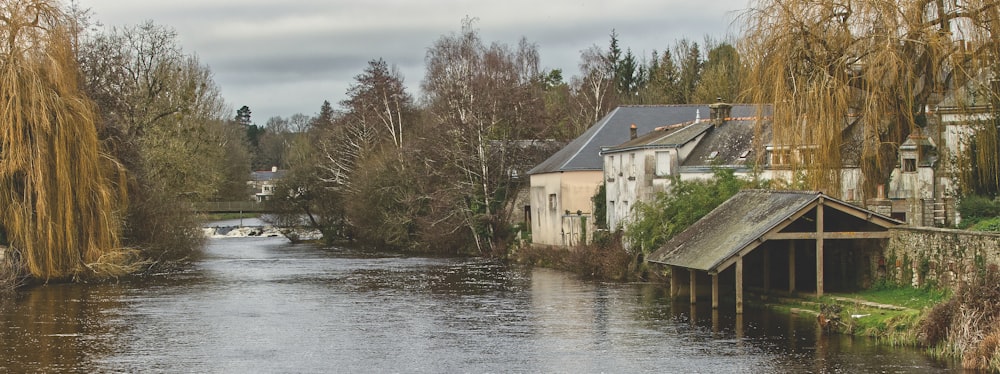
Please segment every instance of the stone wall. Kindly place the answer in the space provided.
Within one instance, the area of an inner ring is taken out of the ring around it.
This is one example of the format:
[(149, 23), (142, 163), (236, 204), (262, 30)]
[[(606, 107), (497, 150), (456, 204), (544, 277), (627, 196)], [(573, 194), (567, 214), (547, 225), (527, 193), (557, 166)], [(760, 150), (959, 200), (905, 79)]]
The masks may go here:
[(985, 271), (996, 271), (1000, 262), (1000, 234), (920, 227), (898, 227), (890, 230), (891, 238), (876, 266), (876, 279), (883, 279), (899, 284), (907, 284), (917, 287), (933, 285), (955, 289)]

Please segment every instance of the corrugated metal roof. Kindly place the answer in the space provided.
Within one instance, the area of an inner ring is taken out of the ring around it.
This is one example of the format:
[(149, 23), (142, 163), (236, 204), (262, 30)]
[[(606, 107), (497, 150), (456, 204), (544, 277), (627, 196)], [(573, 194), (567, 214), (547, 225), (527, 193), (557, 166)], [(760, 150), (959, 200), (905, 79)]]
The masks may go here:
[[(528, 174), (536, 174), (565, 171), (588, 170), (602, 170), (603, 163), (600, 153), (602, 147), (616, 146), (630, 141), (630, 126), (635, 123), (638, 134), (643, 135), (650, 133), (657, 127), (694, 121), (698, 115), (706, 119), (711, 115), (709, 105), (693, 105), (621, 106), (612, 111), (580, 136), (549, 158), (530, 170)], [(742, 117), (755, 115), (757, 108), (753, 105), (733, 105), (731, 116)]]
[(705, 271), (710, 271), (753, 241), (762, 236), (782, 222), (821, 197), (820, 192), (747, 190), (738, 193), (683, 232), (673, 237), (658, 250), (648, 256), (647, 261)]

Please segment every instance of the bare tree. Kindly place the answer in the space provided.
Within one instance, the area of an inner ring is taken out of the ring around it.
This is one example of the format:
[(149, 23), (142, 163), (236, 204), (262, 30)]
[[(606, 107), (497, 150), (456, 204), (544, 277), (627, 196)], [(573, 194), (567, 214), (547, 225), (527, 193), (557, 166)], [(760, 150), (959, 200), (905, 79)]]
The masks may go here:
[(582, 134), (586, 129), (613, 109), (616, 104), (614, 92), (613, 68), (607, 56), (595, 45), (581, 52), (581, 59), (580, 66), (581, 76), (572, 78), (572, 85), (574, 93), (574, 99), (579, 114), (572, 122), (575, 128), (574, 135)]
[(438, 163), (440, 172), (448, 175), (439, 179), (445, 183), (444, 190), (454, 193), (447, 199), (451, 207), (443, 216), (455, 216), (471, 234), (482, 254), (498, 254), (502, 248), (503, 230), (510, 214), (507, 198), (515, 191), (511, 172), (519, 154), (520, 141), (535, 137), (532, 125), (544, 104), (540, 90), (537, 46), (523, 39), (515, 49), (497, 42), (486, 47), (473, 27), (473, 20), (465, 19), (461, 33), (444, 36), (437, 40), (427, 53), (427, 72), (422, 83), (432, 125), (439, 133), (432, 135), (440, 140), (439, 159), (427, 161)]

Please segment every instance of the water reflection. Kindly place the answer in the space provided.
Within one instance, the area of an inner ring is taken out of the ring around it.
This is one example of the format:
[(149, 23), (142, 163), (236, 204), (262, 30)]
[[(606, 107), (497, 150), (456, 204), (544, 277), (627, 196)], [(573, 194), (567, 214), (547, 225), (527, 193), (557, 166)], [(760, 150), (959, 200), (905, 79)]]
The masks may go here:
[(480, 259), (411, 257), (289, 244), (274, 238), (231, 238), (212, 241), (204, 257), (188, 271), (111, 284), (41, 286), (0, 301), (0, 336), (6, 349), (0, 371), (23, 372), (545, 372), (920, 372), (943, 370), (918, 351), (879, 348), (867, 340), (818, 335), (815, 321), (748, 308), (745, 316), (668, 299), (668, 290), (657, 285), (584, 282), (564, 272), (511, 266)]

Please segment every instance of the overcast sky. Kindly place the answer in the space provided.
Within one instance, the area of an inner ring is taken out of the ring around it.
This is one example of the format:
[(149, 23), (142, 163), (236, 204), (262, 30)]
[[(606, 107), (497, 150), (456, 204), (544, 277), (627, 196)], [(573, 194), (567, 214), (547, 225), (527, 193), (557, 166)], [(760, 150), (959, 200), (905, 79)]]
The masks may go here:
[(618, 33), (621, 46), (631, 48), (637, 56), (647, 56), (654, 50), (663, 51), (679, 39), (686, 38), (702, 43), (706, 35), (718, 39), (731, 37), (739, 31), (732, 23), (740, 11), (747, 7), (749, 0), (512, 0), (492, 1), (450, 0), (171, 0), (165, 1), (77, 0), (82, 7), (91, 9), (96, 19), (107, 27), (133, 25), (149, 20), (175, 29), (186, 52), (195, 54), (211, 69), (227, 103), (234, 108), (249, 105), (255, 124), (264, 125), (271, 116), (287, 117), (296, 113), (315, 115), (324, 100), (329, 100), (336, 108), (354, 77), (363, 71), (369, 60), (382, 58), (399, 68), (412, 95), (419, 97), (418, 87), (424, 73), (426, 51), (440, 36), (460, 32), (462, 20), (468, 16), (478, 19), (476, 25), (484, 42), (501, 42), (515, 47), (521, 36), (538, 45), (543, 69), (562, 69), (566, 80), (577, 74), (580, 52), (595, 44), (606, 49), (612, 28)]

